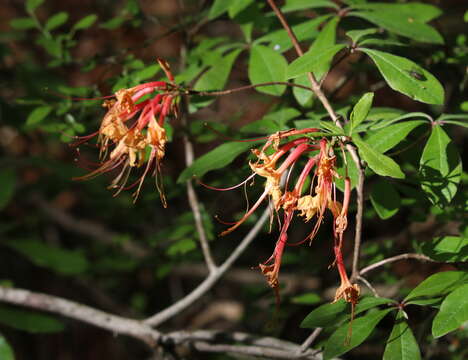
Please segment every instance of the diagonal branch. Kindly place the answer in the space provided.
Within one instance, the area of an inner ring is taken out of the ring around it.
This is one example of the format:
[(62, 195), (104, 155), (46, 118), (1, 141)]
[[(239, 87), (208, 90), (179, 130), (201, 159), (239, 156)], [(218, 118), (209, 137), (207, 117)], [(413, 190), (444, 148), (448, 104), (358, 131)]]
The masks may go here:
[(387, 264), (401, 260), (408, 259), (415, 259), (421, 261), (431, 262), (435, 262), (435, 261), (428, 257), (424, 255), (416, 253), (406, 253), (398, 255), (388, 258), (384, 259), (368, 266), (364, 268), (359, 271), (359, 275), (363, 275), (368, 272), (383, 266)]
[(65, 299), (41, 293), (32, 292), (27, 290), (0, 286), (0, 300), (6, 302), (17, 305), (24, 306), (54, 313), (85, 322), (110, 331), (116, 334), (121, 334), (130, 336), (140, 340), (151, 346), (155, 346), (160, 338), (160, 333), (141, 321), (122, 317), (114, 315)]
[(143, 321), (148, 325), (157, 326), (179, 313), (187, 308), (209, 291), (233, 264), (249, 245), (257, 235), (266, 221), (269, 217), (269, 211), (267, 208), (255, 225), (244, 238), (230, 256), (225, 260), (223, 264), (210, 273), (208, 277), (196, 288), (186, 296), (167, 308), (156, 314)]

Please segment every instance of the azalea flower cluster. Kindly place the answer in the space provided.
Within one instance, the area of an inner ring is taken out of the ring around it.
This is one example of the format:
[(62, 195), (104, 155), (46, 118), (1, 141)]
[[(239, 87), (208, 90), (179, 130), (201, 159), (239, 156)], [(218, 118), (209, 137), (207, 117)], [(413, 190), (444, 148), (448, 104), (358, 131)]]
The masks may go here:
[[(360, 290), (357, 284), (351, 284), (345, 269), (342, 256), (343, 234), (347, 227), (347, 215), (350, 196), (350, 180), (346, 176), (343, 202), (336, 200), (336, 192), (335, 179), (339, 177), (335, 169), (336, 159), (330, 142), (325, 138), (316, 141), (304, 135), (313, 134), (318, 129), (309, 128), (299, 130), (293, 129), (288, 131), (280, 132), (270, 136), (262, 148), (251, 150), (258, 160), (248, 163), (254, 174), (265, 179), (265, 189), (253, 206), (247, 210), (243, 217), (232, 226), (223, 232), (222, 236), (230, 233), (242, 224), (260, 205), (264, 201), (269, 199), (273, 210), (278, 215), (280, 232), (273, 253), (270, 258), (259, 266), (268, 283), (274, 290), (279, 304), (279, 274), (282, 256), (286, 245), (297, 245), (314, 239), (323, 221), (327, 208), (334, 218), (333, 231), (335, 261), (341, 280), (341, 284), (335, 295), (335, 301), (342, 298), (354, 306), (357, 302)], [(293, 244), (288, 243), (288, 230), (295, 213), (306, 222), (316, 219), (311, 231), (304, 240)], [(307, 159), (294, 185), (290, 187), (289, 180), (292, 168), (305, 156)], [(310, 191), (303, 195), (307, 176), (312, 176)], [(282, 144), (282, 140), (291, 136), (297, 137)], [(284, 174), (288, 177), (283, 187), (281, 181)]]
[[(117, 189), (115, 196), (123, 190), (137, 186), (134, 196), (136, 200), (146, 176), (151, 171), (156, 180), (156, 185), (160, 193), (163, 204), (166, 208), (166, 203), (160, 179), (161, 161), (165, 154), (165, 148), (167, 137), (164, 125), (166, 117), (170, 114), (177, 114), (177, 106), (175, 102), (177, 94), (171, 90), (175, 88), (173, 76), (166, 61), (158, 59), (159, 64), (165, 72), (170, 82), (156, 81), (142, 84), (126, 89), (122, 89), (116, 92), (112, 99), (104, 101), (103, 106), (108, 109), (98, 131), (80, 139), (79, 143), (84, 142), (97, 135), (100, 149), (100, 162), (95, 170), (86, 175), (75, 179), (85, 180), (119, 169), (118, 174), (114, 179), (109, 188)], [(141, 167), (147, 163), (140, 178), (134, 183), (127, 187), (128, 179), (132, 169)]]

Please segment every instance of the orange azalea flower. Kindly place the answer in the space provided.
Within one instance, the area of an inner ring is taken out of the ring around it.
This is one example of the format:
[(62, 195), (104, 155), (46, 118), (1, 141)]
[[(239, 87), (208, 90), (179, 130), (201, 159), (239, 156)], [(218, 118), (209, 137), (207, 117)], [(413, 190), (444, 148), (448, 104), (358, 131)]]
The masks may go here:
[[(283, 212), (283, 220), (280, 224), (280, 233), (273, 252), (270, 258), (259, 266), (268, 283), (275, 291), (277, 302), (279, 302), (279, 272), (285, 245), (298, 245), (308, 240), (312, 241), (319, 229), (327, 209), (331, 211), (333, 218), (336, 263), (342, 280), (342, 284), (337, 292), (337, 299), (343, 297), (347, 301), (356, 303), (359, 292), (357, 285), (351, 285), (348, 278), (342, 261), (341, 250), (343, 234), (347, 226), (347, 214), (350, 195), (350, 186), (348, 177), (345, 182), (346, 186), (343, 204), (336, 200), (335, 180), (338, 176), (335, 169), (336, 158), (327, 139), (323, 138), (317, 142), (307, 137), (300, 137), (280, 145), (281, 140), (290, 136), (306, 134), (316, 132), (316, 129), (309, 129), (297, 130), (293, 129), (288, 131), (276, 133), (268, 138), (264, 146), (260, 149), (255, 149), (251, 152), (257, 157), (257, 161), (248, 163), (253, 171), (253, 176), (257, 175), (265, 178), (265, 189), (253, 206), (247, 210), (242, 218), (220, 235), (225, 235), (231, 232), (241, 225), (260, 205), (266, 199), (270, 199), (273, 210), (277, 213)], [(304, 240), (292, 244), (288, 242), (288, 228), (297, 210), (306, 223), (316, 216), (315, 223), (311, 232)], [(292, 190), (288, 190), (288, 180), (285, 186), (280, 185), (280, 180), (287, 172), (289, 179), (291, 168), (306, 155), (308, 158)], [(313, 176), (310, 194), (302, 195), (306, 177)], [(309, 152), (318, 150), (318, 154), (310, 157)], [(280, 162), (287, 153), (289, 153), (284, 160)]]
[[(132, 169), (141, 167), (146, 163), (145, 169), (137, 182), (127, 188), (139, 185), (133, 195), (136, 201), (146, 175), (153, 169), (153, 175), (156, 179), (156, 184), (165, 207), (166, 203), (162, 188), (162, 183), (159, 178), (161, 162), (165, 154), (165, 146), (167, 139), (164, 123), (167, 116), (171, 113), (177, 114), (177, 107), (174, 102), (176, 96), (171, 92), (175, 87), (168, 64), (161, 60), (158, 61), (171, 82), (158, 81), (141, 84), (128, 89), (121, 89), (114, 94), (115, 99), (105, 101), (103, 105), (107, 110), (98, 132), (82, 138), (79, 143), (86, 141), (98, 133), (98, 142), (100, 149), (100, 158), (101, 162), (97, 168), (89, 174), (76, 178), (78, 180), (86, 180), (116, 169), (121, 169), (109, 187), (117, 190), (115, 196), (126, 188), (127, 182)], [(143, 97), (158, 92), (162, 92), (142, 101)], [(147, 148), (150, 152), (147, 158)]]

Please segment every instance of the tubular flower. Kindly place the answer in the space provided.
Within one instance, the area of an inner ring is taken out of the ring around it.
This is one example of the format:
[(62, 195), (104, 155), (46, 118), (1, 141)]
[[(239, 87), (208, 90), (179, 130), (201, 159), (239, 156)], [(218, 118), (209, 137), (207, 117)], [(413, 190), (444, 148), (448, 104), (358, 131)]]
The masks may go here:
[[(252, 207), (248, 209), (242, 218), (220, 235), (225, 235), (231, 232), (241, 225), (261, 204), (268, 198), (273, 209), (278, 215), (282, 213), (283, 222), (279, 221), (280, 231), (273, 253), (266, 262), (259, 264), (260, 269), (270, 287), (274, 289), (279, 304), (279, 273), (285, 245), (298, 245), (308, 240), (312, 241), (319, 229), (328, 208), (334, 217), (333, 227), (333, 236), (335, 244), (335, 257), (342, 283), (337, 292), (336, 299), (343, 298), (347, 301), (355, 304), (359, 295), (359, 287), (351, 284), (346, 274), (342, 259), (341, 251), (343, 234), (347, 226), (347, 214), (350, 195), (350, 186), (348, 177), (345, 182), (346, 186), (343, 204), (336, 200), (335, 179), (338, 175), (335, 169), (336, 159), (330, 144), (326, 138), (316, 141), (308, 137), (299, 137), (281, 144), (281, 141), (287, 137), (315, 133), (317, 129), (309, 129), (297, 130), (293, 129), (288, 131), (277, 133), (269, 137), (262, 148), (251, 150), (258, 160), (249, 163), (253, 176), (257, 175), (265, 179), (264, 190)], [(312, 230), (304, 240), (292, 244), (288, 242), (288, 230), (296, 210), (306, 223), (316, 217)], [(293, 166), (304, 157), (308, 158), (293, 187), (289, 189), (289, 179)], [(302, 195), (305, 182), (308, 176), (312, 176), (311, 189), (309, 194)], [(280, 184), (286, 173), (288, 179), (285, 185)]]
[[(103, 106), (108, 109), (103, 119), (98, 132), (82, 138), (77, 143), (82, 143), (97, 134), (100, 151), (100, 162), (95, 170), (86, 175), (75, 179), (80, 180), (87, 180), (104, 173), (119, 169), (119, 173), (114, 179), (109, 188), (117, 189), (115, 196), (126, 188), (127, 182), (132, 169), (146, 166), (138, 181), (128, 187), (138, 186), (133, 196), (136, 201), (145, 178), (152, 169), (164, 207), (166, 203), (160, 181), (161, 161), (165, 154), (165, 148), (167, 137), (164, 124), (166, 118), (170, 113), (177, 115), (177, 109), (174, 79), (166, 62), (158, 59), (159, 63), (164, 70), (170, 82), (158, 81), (142, 84), (126, 89), (121, 89), (114, 94), (114, 99), (104, 101)], [(152, 97), (155, 92), (160, 92)]]

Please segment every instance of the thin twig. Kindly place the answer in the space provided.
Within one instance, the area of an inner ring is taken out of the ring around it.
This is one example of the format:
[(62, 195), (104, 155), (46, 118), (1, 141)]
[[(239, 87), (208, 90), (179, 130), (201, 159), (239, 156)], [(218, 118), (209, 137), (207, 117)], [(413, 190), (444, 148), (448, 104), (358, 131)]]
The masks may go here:
[(428, 257), (424, 255), (415, 253), (404, 253), (406, 254), (402, 254), (391, 257), (380, 261), (370, 265), (364, 268), (359, 271), (359, 275), (363, 275), (368, 272), (374, 270), (387, 264), (401, 260), (408, 259), (415, 259), (420, 261), (435, 262), (435, 261)]
[(364, 187), (365, 173), (365, 169), (361, 167), (359, 170), (358, 183), (356, 187), (357, 201), (357, 207), (356, 218), (354, 243), (353, 258), (351, 278), (351, 282), (359, 276), (359, 267), (360, 251), (362, 236), (362, 223), (364, 207)]
[(242, 86), (237, 88), (230, 89), (217, 91), (201, 91), (189, 90), (188, 93), (189, 95), (210, 96), (219, 96), (228, 95), (246, 90), (253, 89), (259, 87), (271, 86), (278, 85), (282, 85), (291, 87), (295, 87), (311, 91), (315, 91), (310, 87), (304, 85), (288, 82), (266, 82), (264, 83), (254, 84)]
[[(194, 218), (195, 224), (199, 238), (200, 244), (205, 261), (206, 264), (210, 273), (213, 273), (217, 268), (211, 252), (203, 222), (198, 197), (193, 187), (192, 180), (190, 179), (186, 182), (188, 199)], [(186, 134), (183, 139), (184, 142), (186, 166), (189, 167), (194, 162), (194, 152), (193, 145)], [(188, 113), (187, 104), (188, 99), (184, 99), (184, 111), (181, 117), (182, 126), (187, 126), (187, 121), (186, 117)]]
[(306, 351), (314, 342), (320, 334), (322, 330), (320, 327), (315, 329), (314, 330), (309, 336), (301, 345), (299, 349), (299, 352), (302, 353), (306, 352)]
[(110, 331), (116, 334), (121, 334), (130, 336), (138, 339), (146, 343), (151, 346), (155, 345), (160, 337), (160, 333), (141, 321), (135, 320), (114, 315), (71, 301), (61, 298), (41, 293), (32, 292), (27, 290), (0, 286), (0, 300), (13, 304), (24, 306), (54, 313), (85, 322)]
[(372, 285), (367, 279), (359, 275), (355, 278), (365, 284), (371, 291), (375, 297), (380, 297), (378, 293), (374, 287)]
[(258, 220), (256, 224), (243, 239), (229, 257), (196, 288), (185, 297), (158, 313), (146, 319), (144, 322), (149, 325), (153, 326), (157, 326), (171, 318), (187, 308), (200, 298), (213, 287), (216, 283), (232, 265), (244, 251), (260, 231), (265, 222), (269, 217), (269, 210), (267, 209)]

